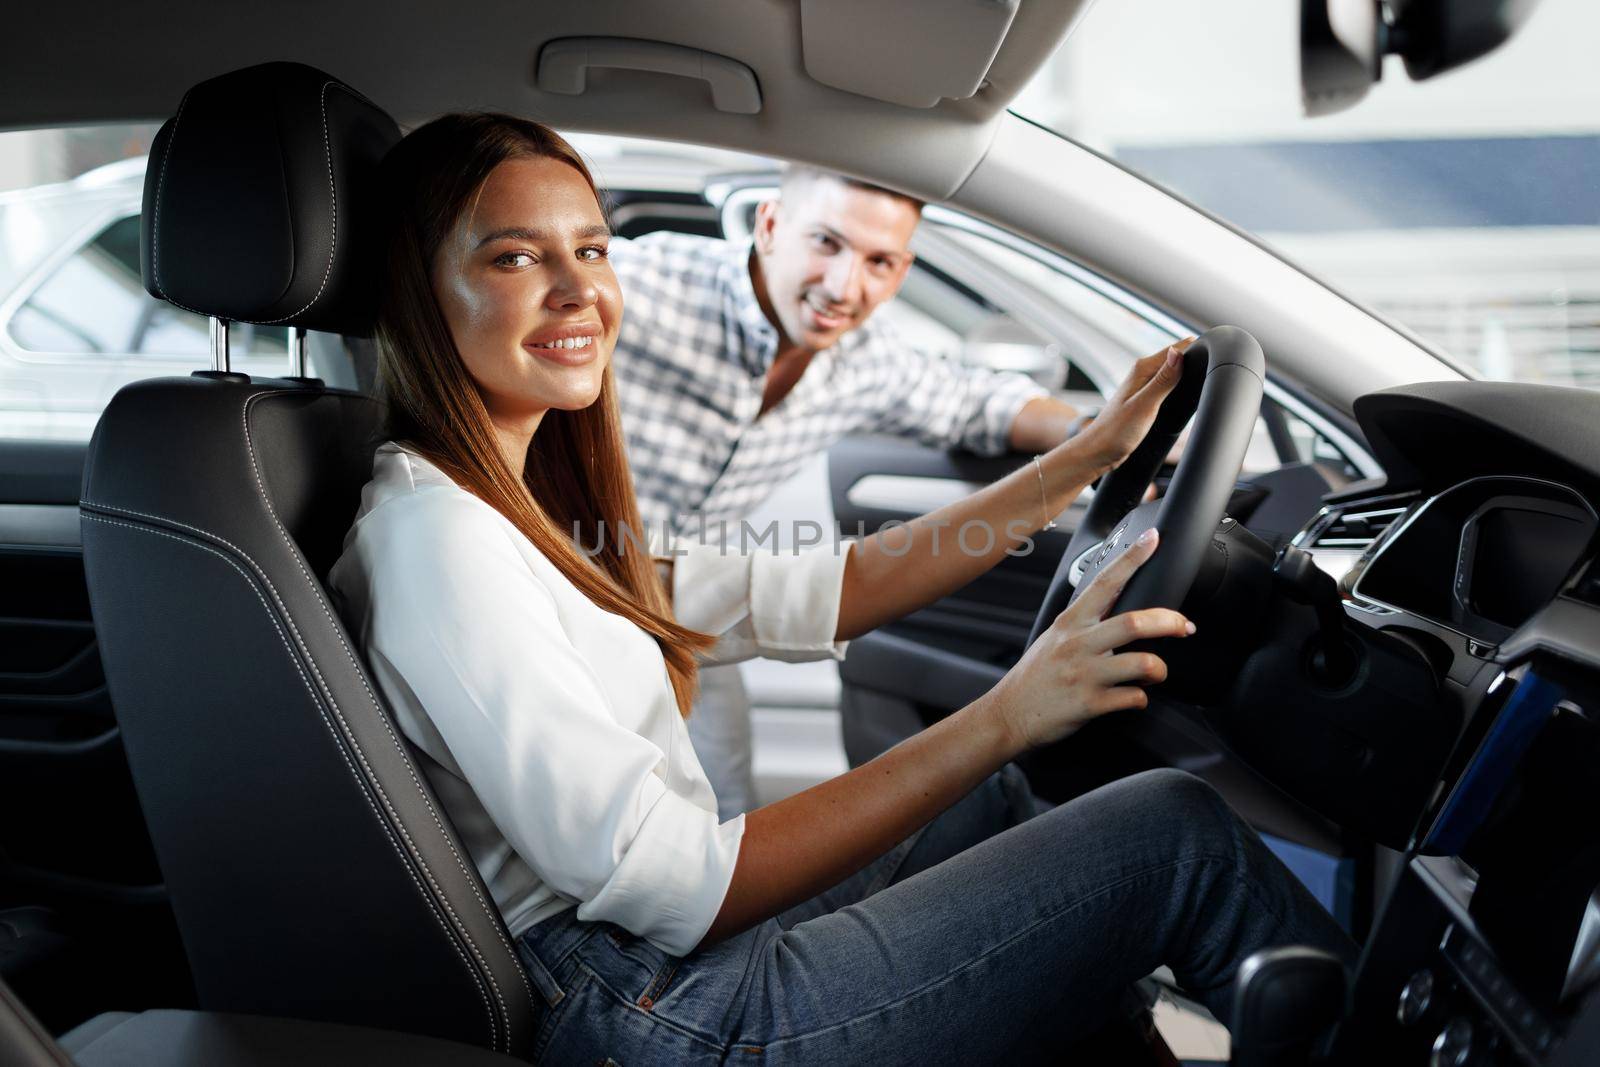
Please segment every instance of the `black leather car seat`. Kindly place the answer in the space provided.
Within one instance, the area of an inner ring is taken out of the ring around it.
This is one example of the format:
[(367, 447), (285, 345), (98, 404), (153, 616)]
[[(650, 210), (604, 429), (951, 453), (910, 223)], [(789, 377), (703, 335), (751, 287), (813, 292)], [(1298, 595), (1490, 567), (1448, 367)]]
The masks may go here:
[[(203, 1009), (359, 1024), (438, 1036), (526, 1056), (531, 1050), (532, 993), (497, 909), (379, 699), (323, 585), (367, 480), (380, 417), (375, 401), (305, 380), (266, 380), (205, 372), (129, 385), (107, 407), (89, 448), (81, 504), (84, 563), (109, 686)], [(146, 287), (174, 304), (218, 318), (354, 333), (371, 330), (374, 264), (366, 233), (375, 166), (399, 133), (391, 117), (340, 81), (303, 65), (267, 64), (213, 79), (192, 88), (154, 142), (145, 189), (143, 243)]]

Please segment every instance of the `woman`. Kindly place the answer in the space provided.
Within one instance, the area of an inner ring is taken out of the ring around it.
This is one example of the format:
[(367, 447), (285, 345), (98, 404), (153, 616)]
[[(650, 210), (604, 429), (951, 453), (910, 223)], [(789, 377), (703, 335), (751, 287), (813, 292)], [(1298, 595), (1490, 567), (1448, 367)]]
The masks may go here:
[[(1040, 816), (1011, 760), (1029, 748), (1058, 741), (1095, 716), (1140, 707), (1166, 667), (1153, 655), (1113, 652), (1136, 637), (1182, 637), (1194, 629), (1178, 612), (1157, 609), (1104, 618), (1124, 582), (1157, 547), (1151, 530), (1066, 611), (991, 693), (862, 767), (724, 824), (684, 730), (698, 658), (838, 656), (843, 642), (955, 590), (993, 565), (1138, 444), (1179, 373), (1176, 349), (1140, 361), (1091, 429), (995, 485), (900, 530), (796, 556), (687, 551), (663, 573), (641, 547), (608, 363), (623, 305), (605, 255), (609, 233), (590, 174), (574, 151), (548, 128), (500, 115), (447, 116), (413, 132), (384, 163), (393, 200), (378, 334), (392, 441), (383, 445), (333, 581), (380, 685), (495, 898), (535, 983), (542, 1012), (535, 1056), (548, 1062), (990, 1062), (1094, 1030), (1124, 987), (1164, 963), (1220, 1016), (1237, 963), (1263, 945), (1297, 942), (1350, 950), (1331, 920), (1206, 785), (1171, 771), (1121, 781)], [(986, 523), (991, 537), (952, 538), (966, 522)]]

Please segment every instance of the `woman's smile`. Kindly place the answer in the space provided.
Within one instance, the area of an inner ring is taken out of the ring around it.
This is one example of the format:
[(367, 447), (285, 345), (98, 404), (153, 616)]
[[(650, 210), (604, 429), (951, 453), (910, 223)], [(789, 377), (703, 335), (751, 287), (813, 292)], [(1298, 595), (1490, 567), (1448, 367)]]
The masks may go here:
[(584, 323), (571, 325), (543, 331), (523, 342), (524, 349), (543, 359), (565, 366), (581, 366), (592, 362), (599, 353), (598, 339), (602, 333), (601, 325)]

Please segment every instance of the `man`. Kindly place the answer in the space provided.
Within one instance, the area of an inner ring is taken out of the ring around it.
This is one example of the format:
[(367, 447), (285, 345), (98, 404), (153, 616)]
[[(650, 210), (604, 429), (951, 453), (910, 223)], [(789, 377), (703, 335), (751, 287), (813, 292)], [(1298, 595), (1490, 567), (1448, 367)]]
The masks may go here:
[[(647, 526), (676, 533), (723, 519), (732, 526), (804, 463), (848, 434), (894, 433), (942, 448), (963, 448), (982, 454), (1046, 451), (1068, 436), (1081, 414), (1024, 376), (994, 372), (915, 352), (874, 311), (896, 295), (915, 258), (908, 247), (921, 216), (922, 202), (895, 192), (806, 167), (788, 168), (778, 199), (759, 205), (752, 247), (684, 234), (656, 233), (611, 247), (627, 308), (613, 361), (640, 510)], [(748, 702), (736, 666), (702, 671), (701, 697), (689, 721), (690, 734), (726, 818), (754, 806)]]

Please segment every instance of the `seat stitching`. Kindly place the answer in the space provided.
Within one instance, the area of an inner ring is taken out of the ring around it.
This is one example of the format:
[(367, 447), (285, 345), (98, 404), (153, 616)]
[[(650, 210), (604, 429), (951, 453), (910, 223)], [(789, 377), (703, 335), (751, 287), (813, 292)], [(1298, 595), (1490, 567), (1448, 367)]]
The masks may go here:
[(168, 162), (189, 94), (185, 93), (175, 114), (172, 127), (164, 146), (152, 223), (152, 274), (158, 289), (162, 289), (165, 296), (165, 289), (161, 282), (159, 271), (160, 232), (159, 228), (161, 205), (164, 198), (164, 185)]
[[(418, 794), (496, 936), (513, 963), (513, 968), (521, 980), (530, 1005), (536, 1002), (529, 981), (502, 929), (503, 921), (497, 913), (492, 912), (478, 887), (478, 875), (467, 867), (417, 776), (414, 766), (399, 737), (391, 727), (389, 717), (382, 709), (367, 682), (366, 673), (348, 646), (319, 585), (306, 570), (302, 556), (295, 548), (266, 494), (257, 462), (248, 420), (250, 411), (257, 401), (273, 396), (298, 395), (284, 389), (255, 394), (245, 402), (241, 416), (247, 449), (259, 495), (273, 522), (352, 666), (381, 725), (393, 744)], [(477, 954), (476, 944), (463, 924), (461, 931)], [(498, 985), (491, 970), (488, 977), (498, 996)], [(508, 1029), (511, 1015), (503, 1002)], [(489, 963), (480, 956), (480, 960), (487, 969)], [(379, 784), (379, 796), (385, 796)]]
[(337, 198), (326, 109), (326, 101), (328, 89), (335, 86), (342, 88), (336, 81), (330, 79), (321, 86), (320, 99), (321, 121), (329, 185), (331, 226), (328, 259), (322, 280), (316, 293), (303, 307), (278, 319), (264, 321), (260, 324), (273, 324), (285, 322), (304, 313), (316, 304), (325, 291), (335, 259), (337, 247)]
[[(331, 154), (331, 145), (326, 112), (326, 98), (329, 87), (337, 87), (357, 99), (369, 103), (364, 97), (338, 82), (330, 80), (323, 84), (320, 95), (321, 120), (330, 192), (331, 233), (328, 260), (322, 280), (316, 293), (303, 307), (283, 317), (271, 320), (237, 319), (229, 320), (261, 325), (272, 325), (286, 322), (306, 312), (318, 302), (326, 289), (336, 256), (337, 243), (337, 198)], [(172, 130), (164, 147), (152, 227), (152, 273), (163, 299), (185, 311), (205, 317), (218, 317), (186, 305), (172, 298), (161, 283), (159, 273), (159, 221), (167, 162), (188, 95), (186, 93), (174, 117)]]
[[(273, 390), (256, 394), (247, 401), (242, 410), (243, 429), (259, 496), (327, 619), (348, 659), (353, 666), (381, 725), (401, 756), (401, 761), (436, 827), (501, 944), (508, 953), (512, 953), (497, 917), (490, 912), (473, 876), (467, 869), (416, 775), (410, 759), (367, 683), (365, 673), (346, 643), (318, 586), (310, 576), (266, 496), (256, 461), (248, 420), (249, 410), (257, 401), (267, 397), (300, 394), (289, 390)], [(227, 546), (251, 564), (256, 570), (284, 611), (284, 618), (292, 634), (305, 652), (313, 674), (326, 695), (357, 757), (372, 780), (372, 786), (388, 812), (394, 818), (398, 831), (412, 849), (416, 861), (476, 959), (482, 965), (506, 1020), (509, 1048), (510, 1013), (498, 988), (498, 983), (488, 962), (441, 889), (389, 799), (350, 731), (343, 714), (287, 610), (275, 586), (258, 563), (247, 552), (216, 534), (172, 519), (108, 505), (90, 503), (93, 506), (185, 528)], [(534, 1002), (533, 994), (526, 974), (518, 962), (512, 965), (523, 985), (530, 1004)]]
[[(426, 862), (393, 807), (354, 736), (327, 684), (317, 667), (279, 592), (258, 562), (241, 548), (224, 538), (209, 531), (173, 519), (106, 504), (84, 501), (88, 506), (116, 512), (160, 523), (175, 525), (220, 543), (237, 553), (251, 565), (268, 588), (283, 611), (284, 622), (306, 656), (312, 672), (331, 706), (343, 730), (343, 734), (366, 773), (370, 785), (395, 823), (395, 827), (410, 849), (412, 856), (452, 920), (451, 926), (466, 942), (473, 956), (484, 969), (507, 1024), (507, 1052), (510, 1044), (510, 1024), (509, 1013), (487, 962), (470, 934), (465, 928), (430, 871)], [(527, 979), (519, 965), (517, 969), (526, 987)], [(386, 714), (378, 709), (377, 714), (381, 721), (386, 719)], [(499, 1050), (498, 1046), (491, 1042), (491, 1047)], [(409, 769), (409, 758), (404, 761)], [(531, 989), (528, 995), (532, 1000)], [(439, 821), (435, 815), (436, 826)], [(388, 730), (386, 721), (383, 726)], [(476, 896), (476, 885), (473, 889)], [(416, 782), (415, 775), (411, 778)]]
[[(349, 754), (338, 743), (339, 733), (329, 719), (279, 623), (259, 588), (237, 562), (213, 548), (166, 532), (115, 520), (87, 512), (82, 517), (98, 522), (166, 538), (186, 546), (207, 552), (221, 559), (238, 572), (255, 595), (265, 611), (321, 718), (330, 735), (335, 741), (335, 746), (368, 806), (417, 891), (475, 984), (490, 1024), (490, 1048), (497, 1048), (497, 1027), (492, 1006), (489, 1001), (486, 989), (476, 970), (454, 937), (449, 936), (450, 930), (409, 864), (405, 863), (406, 854), (385, 822), (362, 778), (350, 760)], [(128, 509), (110, 508), (114, 510), (137, 515), (142, 514)], [(194, 532), (212, 536), (196, 528), (185, 526)], [(224, 539), (215, 538), (225, 544), (229, 544)], [(90, 504), (91, 508), (105, 505)], [(155, 520), (154, 516), (141, 516)], [(241, 551), (230, 544), (236, 552)]]
[(183, 111), (190, 94), (186, 92), (173, 119), (173, 125), (164, 148), (152, 224), (152, 275), (163, 299), (185, 311), (205, 317), (211, 317), (208, 313), (191, 308), (168, 295), (166, 288), (161, 282), (159, 272), (159, 223), (167, 165)]
[(159, 236), (159, 226), (161, 207), (164, 197), (164, 185), (168, 162), (184, 108), (190, 95), (186, 92), (173, 119), (173, 124), (163, 151), (152, 223), (152, 275), (163, 299), (185, 311), (204, 317), (212, 317), (208, 313), (189, 307), (170, 296), (161, 281), (159, 271), (159, 252), (161, 244)]

